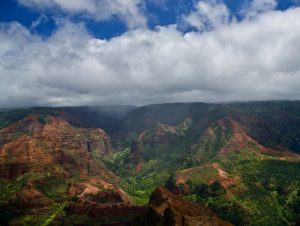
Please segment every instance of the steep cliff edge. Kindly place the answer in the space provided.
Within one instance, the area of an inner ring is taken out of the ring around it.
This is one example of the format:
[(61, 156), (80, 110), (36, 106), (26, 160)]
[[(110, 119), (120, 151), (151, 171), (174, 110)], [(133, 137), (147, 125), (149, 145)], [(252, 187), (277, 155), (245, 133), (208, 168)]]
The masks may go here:
[(231, 226), (232, 224), (226, 222), (218, 218), (218, 216), (210, 209), (204, 205), (190, 202), (183, 199), (175, 195), (164, 187), (159, 187), (152, 194), (148, 205), (149, 209), (146, 219), (154, 225), (182, 226)]

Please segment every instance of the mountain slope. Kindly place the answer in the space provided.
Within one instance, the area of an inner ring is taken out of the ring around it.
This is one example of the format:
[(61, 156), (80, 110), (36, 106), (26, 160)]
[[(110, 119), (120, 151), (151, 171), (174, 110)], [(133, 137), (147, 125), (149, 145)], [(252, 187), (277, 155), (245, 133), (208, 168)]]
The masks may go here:
[(246, 134), (238, 123), (230, 120), (232, 135), (225, 145), (221, 148), (212, 159), (203, 165), (178, 171), (168, 180), (168, 187), (176, 193), (183, 194), (191, 200), (203, 202), (214, 209), (225, 219), (237, 225), (264, 225), (268, 224), (277, 225), (287, 225), (292, 223), (299, 217), (298, 213), (294, 208), (299, 204), (300, 198), (299, 194), (300, 188), (299, 180), (300, 156), (290, 152), (281, 152), (264, 147), (258, 143)]
[(121, 123), (121, 119), (123, 118), (126, 113), (136, 108), (135, 106), (120, 105), (112, 106), (106, 105), (108, 106), (93, 106), (71, 107), (37, 107), (12, 110), (14, 109), (6, 110), (0, 110), (0, 129), (8, 126), (31, 115), (39, 116), (45, 116), (49, 115), (63, 119), (72, 125), (77, 127), (94, 128), (100, 128), (104, 129), (108, 133), (112, 133), (118, 131)]
[(65, 121), (61, 119), (51, 116), (45, 116), (41, 117), (33, 116), (29, 116), (1, 130), (0, 131), (0, 160), (1, 194), (0, 198), (1, 212), (1, 224), (11, 223), (18, 224), (34, 224), (38, 225), (49, 218), (54, 214), (58, 214), (58, 210), (62, 211), (65, 207), (82, 202), (93, 205), (104, 205), (118, 203), (128, 206), (132, 204), (131, 198), (117, 186), (122, 180), (105, 167), (102, 163), (97, 160), (111, 152), (109, 137), (100, 129), (95, 129), (75, 128)]
[[(107, 109), (102, 107), (93, 107), (91, 111), (88, 107), (62, 108), (42, 108), (22, 109), (0, 113), (0, 182), (0, 204), (3, 211), (0, 218), (15, 224), (48, 222), (59, 223), (63, 221), (71, 225), (96, 225), (123, 222), (119, 225), (133, 224), (136, 217), (144, 219), (144, 215), (151, 206), (144, 206), (157, 188), (164, 185), (175, 194), (197, 203), (202, 203), (211, 208), (223, 219), (236, 225), (292, 225), (300, 219), (300, 179), (299, 175), (300, 163), (299, 151), (300, 102), (294, 101), (281, 102), (259, 102), (216, 104), (194, 103), (159, 104), (140, 107)], [(139, 206), (132, 206), (133, 202), (127, 193), (131, 195)], [(160, 215), (160, 223), (165, 221), (164, 216)], [(174, 210), (180, 209), (175, 202)], [(36, 209), (43, 210), (37, 214)]]
[[(148, 205), (149, 209), (146, 216), (147, 222), (151, 222), (152, 225), (165, 225), (172, 226), (170, 225), (183, 226), (203, 226), (207, 225), (224, 226), (230, 226), (231, 224), (224, 221), (218, 218), (216, 214), (210, 209), (204, 205), (200, 204), (196, 204), (185, 200), (175, 195), (163, 187), (158, 187), (152, 194)], [(142, 221), (140, 225), (144, 225)]]
[[(127, 134), (133, 142), (123, 141), (123, 151), (117, 153), (109, 164), (114, 172), (123, 178), (122, 187), (136, 198), (138, 203), (146, 203), (153, 189), (165, 184), (174, 192), (194, 201), (205, 203), (217, 211), (223, 219), (238, 225), (263, 225), (270, 221), (274, 225), (288, 225), (296, 221), (299, 217), (299, 212), (296, 207), (299, 201), (299, 156), (296, 149), (291, 148), (284, 142), (291, 141), (296, 137), (292, 136), (278, 140), (278, 136), (282, 138), (284, 134), (281, 123), (286, 120), (286, 131), (291, 130), (291, 121), (298, 128), (298, 102), (287, 103), (275, 102), (267, 103), (256, 103), (246, 109), (247, 104), (201, 105), (200, 109), (195, 103), (193, 110), (185, 111), (181, 118), (168, 124), (168, 120), (164, 113), (156, 112), (159, 116), (151, 115), (150, 120), (143, 110), (140, 116), (135, 109), (131, 120), (132, 124), (137, 117), (136, 123), (141, 123), (140, 129), (128, 127)], [(159, 105), (159, 111), (167, 109), (170, 105)], [(257, 221), (257, 216), (261, 216), (261, 221)], [(182, 105), (175, 104), (178, 109)], [(257, 193), (257, 197), (251, 197)], [(175, 108), (170, 110), (176, 112)]]

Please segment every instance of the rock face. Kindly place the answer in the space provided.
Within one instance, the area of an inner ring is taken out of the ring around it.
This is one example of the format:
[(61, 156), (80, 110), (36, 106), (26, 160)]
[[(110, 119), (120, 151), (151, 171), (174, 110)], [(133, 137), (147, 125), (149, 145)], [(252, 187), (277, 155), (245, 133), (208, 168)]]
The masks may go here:
[(24, 208), (37, 208), (45, 206), (53, 205), (54, 203), (53, 201), (43, 194), (37, 190), (33, 184), (32, 183), (28, 183), (24, 188), (19, 191), (12, 196), (9, 201), (12, 204), (16, 206), (21, 209)]
[[(43, 225), (47, 219), (56, 219), (50, 225), (94, 225), (230, 225), (216, 217), (215, 213), (204, 205), (196, 204), (181, 199), (179, 195), (205, 204), (214, 210), (223, 219), (237, 225), (293, 225), (299, 217), (300, 182), (300, 102), (285, 103), (210, 104), (201, 103), (156, 105), (140, 107), (130, 112), (123, 119), (112, 117), (106, 112), (99, 114), (83, 108), (69, 109), (42, 108), (0, 113), (0, 225)], [(141, 207), (134, 206), (131, 197), (119, 187), (121, 179), (106, 167), (109, 167), (123, 178), (122, 186), (134, 195), (138, 203), (143, 204), (147, 202), (152, 191), (164, 183), (169, 190), (160, 187), (152, 195), (149, 206)], [(119, 153), (111, 153), (110, 138), (105, 132), (109, 132)], [(131, 224), (136, 217), (140, 217), (137, 224)], [(74, 126), (86, 126), (94, 129), (80, 128)], [(96, 129), (99, 125), (106, 130)]]
[[(212, 159), (205, 164), (177, 171), (172, 175), (168, 182), (168, 188), (177, 194), (185, 194), (191, 191), (189, 187), (192, 184), (188, 184), (191, 180), (208, 185), (209, 186), (219, 184), (221, 188), (226, 190), (231, 187), (239, 183), (242, 177), (237, 173), (234, 174), (226, 169), (226, 163), (231, 162), (237, 164), (241, 164), (237, 161), (252, 161), (256, 160), (261, 161), (271, 159), (291, 161), (300, 160), (300, 156), (294, 153), (288, 152), (282, 152), (267, 148), (260, 144), (248, 135), (240, 124), (230, 118), (225, 118), (216, 122), (219, 127), (219, 133), (224, 132), (226, 128), (229, 128), (231, 136), (226, 141), (223, 146), (216, 150)], [(205, 138), (201, 140), (213, 140), (209, 137), (216, 133), (216, 129), (214, 127), (210, 127), (204, 132)], [(200, 148), (196, 146), (194, 149)], [(210, 150), (206, 150), (207, 154)]]
[(139, 174), (143, 169), (145, 163), (151, 159), (155, 158), (162, 159), (169, 159), (172, 154), (178, 150), (179, 145), (184, 137), (185, 133), (192, 123), (192, 118), (187, 118), (183, 120), (183, 121), (176, 125), (172, 126), (164, 124), (158, 123), (152, 128), (150, 128), (142, 132), (138, 135), (137, 139), (133, 140), (131, 144), (130, 153), (126, 158), (126, 163), (128, 163), (128, 169), (132, 168), (135, 169), (135, 174)]
[[(62, 176), (68, 178), (78, 173), (82, 178), (96, 175), (107, 181), (116, 182), (120, 180), (109, 171), (99, 164), (96, 163), (93, 156), (103, 156), (109, 154), (111, 150), (108, 136), (100, 129), (86, 129), (73, 127), (63, 120), (50, 116), (45, 118), (43, 124), (38, 117), (30, 116), (4, 129), (0, 130), (0, 137), (2, 145), (0, 148), (0, 177), (4, 179), (12, 179), (27, 173), (47, 174), (47, 173), (64, 175)], [(98, 172), (102, 172), (101, 176)]]
[(150, 209), (148, 215), (148, 220), (152, 221), (153, 225), (159, 225), (182, 226), (208, 226), (212, 225), (217, 226), (229, 226), (232, 225), (218, 218), (216, 214), (211, 210), (207, 207), (203, 205), (190, 202), (182, 199), (166, 189), (167, 188), (160, 187), (155, 190), (150, 199), (149, 204)]
[[(129, 195), (117, 186), (121, 183), (121, 179), (109, 170), (102, 164), (101, 159), (105, 156), (111, 154), (110, 139), (102, 129), (96, 129), (76, 128), (60, 118), (49, 116), (37, 117), (39, 116), (29, 116), (1, 130), (0, 131), (0, 182), (5, 184), (3, 187), (1, 183), (0, 208), (7, 206), (21, 210), (20, 216), (26, 214), (26, 210), (30, 210), (35, 211), (32, 216), (39, 215), (39, 209), (50, 207), (55, 210), (57, 205), (63, 206), (77, 214), (90, 214), (92, 208), (102, 212), (102, 216), (106, 215), (116, 206), (124, 208), (134, 204)], [(5, 224), (10, 223), (10, 219), (3, 219), (0, 222)], [(97, 215), (97, 211), (92, 211), (93, 215)], [(18, 217), (15, 213), (14, 217)]]

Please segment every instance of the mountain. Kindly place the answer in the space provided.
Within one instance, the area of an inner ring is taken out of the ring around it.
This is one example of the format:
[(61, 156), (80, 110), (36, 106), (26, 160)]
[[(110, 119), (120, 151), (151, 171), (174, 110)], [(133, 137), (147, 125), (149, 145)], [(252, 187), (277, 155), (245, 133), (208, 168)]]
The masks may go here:
[[(216, 219), (207, 221), (207, 225), (230, 222), (235, 225), (293, 225), (300, 220), (300, 101), (266, 101), (261, 102), (208, 104), (204, 103), (180, 103), (158, 104), (139, 107), (129, 106), (109, 106), (58, 108), (34, 108), (5, 111), (0, 113), (0, 158), (1, 196), (0, 200), (2, 224), (9, 223), (15, 225), (26, 223), (35, 224), (51, 222), (55, 225), (63, 222), (68, 225), (160, 225), (170, 221), (170, 225), (180, 225), (177, 219), (184, 219), (192, 225), (196, 225), (204, 219)], [(152, 223), (151, 217), (157, 220)]]
[[(233, 225), (220, 219), (217, 216), (213, 211), (204, 205), (187, 201), (175, 195), (163, 187), (158, 187), (152, 194), (150, 198), (148, 206), (149, 208), (145, 218), (146, 222), (150, 222), (152, 226), (153, 225), (164, 225), (193, 226), (203, 226), (207, 225), (224, 226), (230, 226)], [(140, 225), (146, 225), (145, 220), (140, 223)]]
[(62, 119), (51, 116), (32, 116), (27, 117), (0, 130), (0, 167), (1, 189), (0, 203), (1, 207), (1, 225), (11, 224), (16, 225), (26, 224), (45, 225), (58, 215), (62, 214), (62, 210), (66, 208), (71, 213), (78, 213), (73, 209), (85, 202), (86, 207), (91, 206), (107, 207), (112, 205), (131, 206), (133, 202), (129, 195), (118, 186), (122, 180), (109, 170), (98, 160), (112, 152), (108, 135), (101, 129), (75, 128)]
[[(224, 104), (204, 104), (200, 103), (155, 105), (148, 106), (129, 112), (124, 118), (119, 140), (123, 143), (123, 150), (115, 154), (113, 158), (109, 160), (110, 169), (123, 178), (123, 188), (132, 195), (139, 204), (147, 202), (153, 190), (158, 186), (165, 185), (176, 194), (181, 195), (190, 200), (203, 203), (212, 208), (224, 219), (237, 225), (267, 225), (270, 221), (274, 225), (290, 225), (299, 219), (300, 213), (298, 206), (300, 198), (299, 188), (299, 142), (300, 102), (259, 102)], [(138, 123), (134, 126), (127, 126)]]
[(107, 132), (107, 133), (111, 133), (119, 130), (119, 127), (121, 123), (121, 120), (126, 113), (136, 108), (136, 106), (122, 105), (108, 105), (104, 106), (93, 106), (71, 107), (58, 107), (54, 108), (46, 107), (36, 107), (24, 109), (8, 110), (0, 110), (0, 128), (4, 128), (10, 124), (22, 119), (30, 115), (41, 116), (45, 116), (49, 115), (62, 118), (72, 125), (77, 127), (96, 128), (101, 128)]
[[(167, 185), (169, 189), (178, 194), (182, 194), (188, 199), (198, 202), (205, 203), (219, 213), (222, 218), (237, 225), (281, 225), (292, 224), (299, 215), (298, 205), (300, 200), (299, 185), (300, 156), (291, 152), (282, 152), (264, 147), (247, 135), (240, 126), (240, 125), (233, 121), (228, 121), (232, 134), (230, 138), (215, 154), (212, 158), (204, 164), (175, 172), (169, 179)], [(227, 122), (220, 121), (218, 126), (208, 128), (205, 140), (214, 140), (211, 137), (215, 136), (219, 126), (223, 127)], [(194, 153), (193, 156), (204, 156), (198, 153)], [(224, 133), (225, 127), (221, 131)], [(202, 149), (201, 144), (198, 148)]]

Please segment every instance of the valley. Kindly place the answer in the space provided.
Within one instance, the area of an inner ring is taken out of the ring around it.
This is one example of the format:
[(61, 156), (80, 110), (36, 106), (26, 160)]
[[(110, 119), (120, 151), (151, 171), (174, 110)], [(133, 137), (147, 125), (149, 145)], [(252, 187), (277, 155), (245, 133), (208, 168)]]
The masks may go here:
[(295, 225), (300, 219), (300, 101), (269, 101), (265, 102), (231, 103), (222, 104), (188, 103), (162, 104), (142, 106), (107, 106), (56, 108), (33, 108), (4, 111), (0, 113), (0, 224), (7, 225), (232, 225)]

